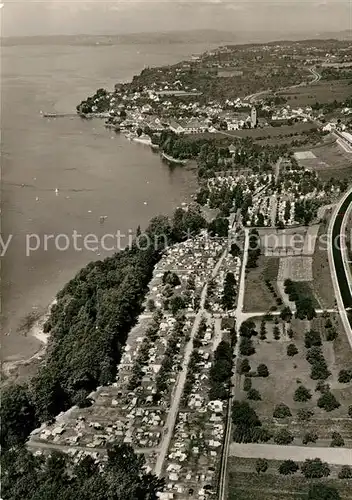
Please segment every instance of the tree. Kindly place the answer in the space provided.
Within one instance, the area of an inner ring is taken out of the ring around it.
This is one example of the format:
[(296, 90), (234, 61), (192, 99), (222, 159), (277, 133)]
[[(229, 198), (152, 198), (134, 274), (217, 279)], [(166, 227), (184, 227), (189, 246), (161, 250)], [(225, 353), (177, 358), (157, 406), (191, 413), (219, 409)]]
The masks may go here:
[(276, 435), (274, 439), (275, 443), (279, 445), (287, 445), (291, 443), (292, 443), (293, 439), (294, 439), (291, 433), (285, 429), (281, 429)]
[(265, 459), (260, 458), (256, 460), (256, 465), (255, 467), (258, 474), (266, 472), (268, 468), (268, 461)]
[(351, 404), (348, 408), (348, 415), (351, 419), (352, 417), (352, 406)]
[(269, 371), (266, 365), (264, 364), (260, 364), (259, 366), (258, 364), (257, 373), (258, 377), (262, 377), (265, 378), (269, 376)]
[(258, 390), (253, 388), (252, 388), (248, 391), (247, 396), (247, 398), (250, 400), (257, 401), (261, 400), (261, 396)]
[(280, 314), (281, 319), (286, 322), (290, 322), (292, 318), (292, 312), (290, 308), (290, 307), (287, 306), (283, 308)]
[(265, 340), (267, 338), (266, 333), (267, 333), (266, 328), (265, 322), (264, 319), (261, 323), (260, 330), (260, 338), (261, 340)]
[(341, 479), (351, 479), (352, 477), (352, 470), (350, 466), (346, 465), (344, 466), (342, 466), (342, 467), (338, 474), (338, 478)]
[(245, 377), (243, 385), (243, 390), (247, 392), (248, 391), (252, 388), (252, 381), (250, 377)]
[(308, 499), (306, 500), (341, 500), (341, 497), (337, 489), (333, 487), (325, 485), (326, 484), (313, 484), (312, 486), (311, 484), (308, 494)]
[(352, 379), (352, 370), (348, 370), (342, 369), (339, 373), (338, 377), (338, 381), (341, 383), (350, 383), (350, 382)]
[(181, 310), (185, 308), (185, 303), (183, 298), (179, 295), (174, 295), (170, 300), (170, 305), (169, 303), (170, 309), (171, 311), (174, 316)]
[(156, 307), (155, 302), (153, 299), (148, 299), (147, 304), (147, 309), (152, 312), (155, 311)]
[(316, 433), (312, 432), (307, 432), (304, 436), (302, 440), (302, 442), (305, 446), (306, 445), (310, 443), (316, 443), (317, 439), (318, 441), (318, 436)]
[(320, 346), (322, 343), (320, 335), (320, 333), (316, 331), (312, 330), (309, 331), (305, 333), (305, 346), (306, 348), (310, 348), (314, 346)]
[(234, 425), (237, 425), (247, 427), (252, 427), (261, 426), (260, 421), (254, 409), (250, 406), (248, 402), (235, 401), (232, 408), (232, 418)]
[(276, 418), (285, 418), (293, 416), (288, 406), (283, 403), (280, 403), (280, 404), (276, 406), (273, 413), (273, 417)]
[(285, 460), (280, 464), (279, 469), (278, 468), (280, 474), (284, 475), (288, 475), (296, 473), (299, 469), (299, 466), (292, 460)]
[(279, 325), (275, 325), (273, 329), (273, 335), (275, 340), (279, 340), (280, 338), (280, 330), (278, 326)]
[(224, 309), (224, 310), (228, 310), (233, 309), (235, 304), (236, 290), (235, 285), (236, 287), (236, 281), (234, 276), (233, 273), (228, 272), (225, 279), (224, 286), (222, 301), (222, 305)]
[(162, 279), (163, 285), (169, 284), (172, 288), (173, 287), (179, 286), (181, 284), (180, 280), (178, 276), (175, 272), (167, 271), (164, 274)]
[(257, 331), (255, 329), (255, 324), (253, 320), (246, 320), (241, 324), (240, 331), (240, 336), (243, 337), (250, 339), (252, 336), (256, 336), (257, 335)]
[(254, 354), (255, 352), (255, 348), (254, 348), (252, 340), (248, 338), (242, 337), (240, 343), (240, 354), (243, 356), (250, 356)]
[(304, 476), (308, 479), (317, 478), (328, 477), (330, 473), (329, 467), (327, 463), (323, 462), (318, 458), (314, 459), (308, 459), (301, 465), (301, 470)]
[(317, 404), (319, 408), (323, 408), (325, 411), (330, 412), (340, 407), (340, 403), (339, 403), (334, 395), (330, 392), (324, 392), (320, 397), (317, 402)]
[(287, 347), (287, 355), (291, 357), (295, 356), (298, 352), (298, 350), (295, 344), (289, 344)]
[(289, 330), (288, 328), (287, 334), (289, 338), (289, 339), (293, 339), (294, 335), (293, 329), (291, 327)]
[(332, 440), (330, 446), (333, 447), (343, 447), (345, 444), (344, 440), (341, 434), (337, 432), (333, 432), (332, 435)]
[(39, 423), (35, 414), (35, 408), (28, 387), (24, 385), (13, 384), (3, 389), (2, 394), (0, 411), (1, 421), (0, 433), (1, 439), (1, 446), (5, 448), (17, 445), (25, 442), (29, 434)]
[(310, 391), (305, 387), (301, 385), (295, 390), (294, 397), (293, 396), (294, 401), (299, 402), (305, 402), (311, 399), (312, 396)]
[(91, 400), (93, 399), (88, 398), (90, 392), (84, 389), (79, 389), (73, 398), (73, 403), (79, 407), (80, 408), (86, 408), (91, 406), (93, 401)]
[(312, 410), (301, 408), (303, 409), (299, 409), (297, 413), (298, 419), (300, 421), (310, 421), (313, 416), (314, 416), (314, 412)]
[(244, 374), (249, 373), (251, 369), (249, 362), (247, 358), (246, 358), (242, 360), (239, 368), (239, 372), (241, 375)]

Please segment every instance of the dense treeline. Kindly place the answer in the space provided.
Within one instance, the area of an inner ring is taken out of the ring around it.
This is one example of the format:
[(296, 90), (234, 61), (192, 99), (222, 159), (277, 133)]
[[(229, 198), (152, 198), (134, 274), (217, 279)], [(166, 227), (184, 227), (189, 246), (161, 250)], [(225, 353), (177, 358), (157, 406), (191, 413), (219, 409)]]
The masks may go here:
[(313, 298), (311, 293), (303, 289), (298, 282), (294, 282), (290, 279), (286, 279), (284, 283), (284, 287), (285, 292), (288, 296), (291, 302), (295, 302), (296, 308), (296, 317), (302, 320), (306, 318), (309, 320), (311, 320), (316, 317), (316, 313), (314, 305)]
[[(151, 243), (147, 249), (139, 249), (136, 240), (132, 246), (104, 260), (90, 263), (75, 276), (57, 295), (57, 303), (53, 308), (44, 329), (51, 334), (46, 357), (36, 376), (25, 385), (10, 385), (3, 392), (1, 411), (1, 445), (3, 449), (3, 473), (9, 493), (3, 494), (4, 499), (29, 499), (70, 498), (74, 496), (83, 499), (155, 499), (152, 479), (145, 484), (145, 490), (139, 488), (133, 477), (117, 483), (109, 476), (104, 479), (100, 470), (94, 479), (101, 489), (99, 494), (81, 481), (79, 469), (76, 479), (72, 474), (66, 481), (64, 471), (71, 467), (67, 458), (60, 458), (62, 465), (58, 482), (50, 481), (45, 471), (46, 464), (28, 458), (28, 476), (23, 471), (22, 457), (27, 453), (19, 447), (24, 444), (32, 430), (75, 404), (82, 406), (89, 404), (86, 396), (99, 385), (105, 385), (114, 381), (123, 346), (126, 341), (128, 333), (140, 314), (147, 289), (155, 265), (161, 257), (165, 246), (184, 240), (190, 233), (196, 234), (206, 223), (194, 206), (187, 211), (178, 209), (171, 222), (168, 217), (159, 216), (152, 219), (146, 233)], [(127, 452), (117, 448), (114, 461), (121, 464), (121, 457)], [(151, 327), (148, 340), (153, 338), (158, 318), (155, 316), (155, 325)], [(130, 488), (131, 494), (123, 492), (125, 487)], [(138, 384), (139, 373), (136, 374), (134, 383)], [(33, 491), (33, 484), (38, 485), (37, 492)], [(146, 477), (139, 471), (139, 478)]]
[(227, 341), (221, 341), (214, 354), (214, 359), (210, 370), (209, 379), (210, 387), (209, 396), (210, 400), (214, 400), (219, 399), (224, 400), (229, 398), (229, 391), (232, 373), (232, 364), (233, 354), (231, 346)]
[(102, 468), (88, 455), (75, 464), (70, 456), (55, 451), (50, 457), (34, 456), (24, 448), (13, 449), (2, 455), (2, 500), (73, 500), (136, 500), (157, 500), (157, 494), (163, 487), (163, 480), (158, 479), (150, 473), (146, 473), (143, 467), (145, 462), (143, 455), (135, 455), (132, 448), (126, 445), (115, 445), (108, 448), (108, 459)]
[(28, 385), (9, 387), (4, 393), (1, 415), (4, 423), (1, 430), (1, 445), (6, 447), (22, 443), (31, 431), (41, 422), (47, 421), (74, 404), (80, 404), (86, 400), (87, 395), (99, 385), (105, 385), (114, 381), (123, 346), (127, 338), (128, 333), (142, 310), (142, 305), (154, 267), (162, 254), (163, 246), (186, 239), (190, 229), (193, 235), (204, 226), (205, 222), (195, 207), (187, 211), (178, 208), (172, 221), (163, 216), (154, 217), (146, 231), (151, 241), (150, 249), (141, 249), (134, 243), (131, 248), (122, 251), (104, 260), (90, 263), (75, 276), (57, 295), (57, 303), (53, 307), (45, 328), (51, 335), (45, 363), (41, 367), (36, 377), (32, 379)]

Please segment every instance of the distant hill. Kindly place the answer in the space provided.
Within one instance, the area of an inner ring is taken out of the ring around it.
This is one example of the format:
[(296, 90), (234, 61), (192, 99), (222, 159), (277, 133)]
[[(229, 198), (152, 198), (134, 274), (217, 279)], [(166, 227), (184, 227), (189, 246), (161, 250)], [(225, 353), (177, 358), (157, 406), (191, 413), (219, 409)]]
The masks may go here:
[(257, 31), (253, 32), (243, 31), (236, 31), (232, 32), (215, 30), (196, 30), (192, 31), (174, 31), (155, 33), (136, 33), (116, 35), (86, 35), (88, 34), (72, 35), (35, 36), (23, 37), (10, 37), (1, 39), (2, 46), (26, 45), (85, 45), (92, 46), (96, 45), (143, 44), (187, 44), (206, 43), (219, 45), (224, 44), (262, 43), (272, 41), (286, 40), (325, 39), (352, 40), (352, 30), (347, 30), (339, 32), (327, 32), (319, 33), (305, 32), (297, 33)]

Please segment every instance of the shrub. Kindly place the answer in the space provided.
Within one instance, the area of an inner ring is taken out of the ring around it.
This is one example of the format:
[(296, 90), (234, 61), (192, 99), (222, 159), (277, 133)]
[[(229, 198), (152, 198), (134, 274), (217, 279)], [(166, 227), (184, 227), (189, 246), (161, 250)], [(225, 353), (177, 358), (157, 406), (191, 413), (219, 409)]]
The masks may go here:
[(275, 340), (279, 340), (280, 338), (280, 330), (278, 326), (276, 324), (273, 329), (273, 335)]
[(258, 458), (260, 459), (256, 460), (256, 465), (255, 467), (258, 474), (266, 472), (268, 468), (268, 462), (266, 459)]
[(264, 364), (260, 364), (257, 369), (257, 373), (258, 377), (261, 377), (265, 378), (269, 376), (269, 372), (267, 366)]
[(348, 370), (342, 369), (339, 373), (338, 377), (338, 381), (341, 383), (349, 383), (352, 379), (352, 370)]
[(314, 346), (321, 346), (322, 343), (319, 331), (311, 330), (305, 333), (305, 346), (306, 348), (310, 348)]
[(333, 328), (329, 328), (326, 334), (326, 340), (329, 341), (335, 341), (338, 336), (338, 332)]
[(278, 405), (277, 405), (274, 410), (273, 415), (274, 418), (285, 418), (293, 416), (288, 406), (282, 403)]
[(248, 338), (244, 337), (242, 337), (240, 343), (240, 354), (243, 356), (249, 356), (254, 354), (255, 352), (255, 348), (254, 348), (252, 340)]
[(239, 373), (241, 374), (245, 374), (250, 372), (251, 368), (249, 362), (247, 358), (246, 358), (242, 360), (239, 369)]
[(352, 470), (350, 466), (346, 465), (342, 467), (338, 474), (338, 478), (341, 479), (351, 479), (352, 477)]
[(292, 460), (284, 460), (280, 465), (278, 469), (280, 474), (284, 475), (288, 475), (293, 474), (299, 470), (299, 466)]
[(267, 333), (266, 330), (265, 321), (263, 321), (261, 322), (260, 331), (260, 338), (261, 340), (265, 340), (267, 338), (266, 333)]
[(298, 419), (298, 420), (303, 421), (310, 421), (313, 416), (314, 416), (314, 412), (312, 410), (306, 409), (299, 409), (297, 413)]
[(305, 402), (311, 399), (312, 396), (310, 391), (305, 387), (302, 385), (300, 385), (296, 390), (293, 397), (294, 401), (299, 402)]
[(298, 350), (295, 344), (289, 344), (287, 347), (287, 355), (291, 357), (295, 356), (298, 352)]
[(290, 339), (292, 340), (294, 336), (294, 333), (292, 328), (290, 328), (287, 333), (287, 334), (289, 338)]
[(293, 315), (291, 309), (287, 306), (285, 307), (284, 307), (280, 314), (281, 319), (286, 322), (290, 322), (292, 318)]
[(302, 473), (307, 479), (314, 478), (318, 478), (327, 477), (330, 475), (330, 471), (329, 467), (327, 463), (323, 462), (318, 458), (314, 459), (308, 459), (302, 464), (301, 469)]
[(316, 443), (317, 439), (318, 439), (318, 435), (316, 433), (312, 432), (307, 432), (304, 436), (302, 440), (302, 442), (305, 446), (306, 445), (310, 443)]
[(279, 445), (287, 445), (291, 443), (292, 443), (293, 439), (294, 439), (291, 433), (285, 429), (281, 429), (276, 435), (274, 439), (275, 443)]
[(257, 401), (261, 400), (261, 396), (258, 390), (253, 388), (251, 388), (247, 393), (247, 398), (250, 400)]
[(352, 406), (351, 404), (348, 408), (348, 415), (351, 419), (352, 417)]
[(317, 404), (319, 408), (323, 408), (325, 411), (330, 412), (340, 407), (340, 404), (335, 397), (331, 392), (325, 392), (318, 400)]
[(317, 392), (321, 392), (322, 394), (330, 391), (330, 387), (329, 384), (328, 384), (323, 381), (319, 381), (317, 384), (315, 391)]
[(333, 447), (343, 447), (345, 444), (344, 440), (340, 433), (336, 432), (333, 432), (332, 435), (332, 440), (330, 446)]
[(251, 378), (247, 377), (245, 377), (243, 386), (243, 390), (245, 391), (249, 391), (252, 387), (252, 382)]

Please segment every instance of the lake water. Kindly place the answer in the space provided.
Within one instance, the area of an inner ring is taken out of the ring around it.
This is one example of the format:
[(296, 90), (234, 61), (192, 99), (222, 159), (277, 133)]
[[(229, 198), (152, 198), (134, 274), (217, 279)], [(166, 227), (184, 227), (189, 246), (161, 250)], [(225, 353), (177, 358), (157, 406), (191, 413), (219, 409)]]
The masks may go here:
[[(193, 173), (181, 168), (171, 170), (148, 147), (127, 141), (124, 137), (108, 131), (100, 120), (84, 121), (77, 117), (69, 118), (43, 119), (39, 111), (74, 112), (76, 104), (100, 87), (111, 89), (116, 82), (129, 80), (144, 67), (174, 63), (209, 47), (183, 44), (163, 46), (146, 45), (104, 46), (18, 46), (2, 48), (2, 107), (1, 120), (2, 142), (2, 231), (4, 239), (12, 233), (13, 238), (1, 263), (2, 279), (2, 355), (7, 361), (30, 356), (38, 347), (36, 340), (18, 333), (18, 327), (28, 313), (46, 308), (60, 288), (84, 265), (94, 258), (102, 258), (109, 253), (101, 251), (100, 257), (90, 250), (76, 251), (72, 245), (65, 251), (56, 250), (52, 242), (44, 249), (44, 235), (72, 235), (74, 230), (81, 235), (125, 232), (147, 224), (151, 217), (160, 213), (170, 213), (194, 191), (196, 183)], [(40, 248), (26, 257), (26, 236), (35, 233), (40, 237)], [(103, 225), (99, 220), (102, 215), (107, 217)]]

